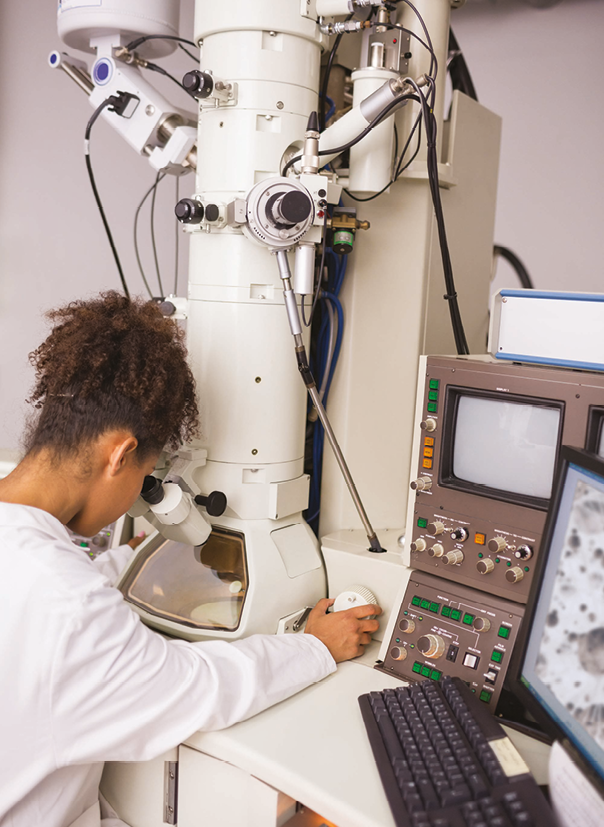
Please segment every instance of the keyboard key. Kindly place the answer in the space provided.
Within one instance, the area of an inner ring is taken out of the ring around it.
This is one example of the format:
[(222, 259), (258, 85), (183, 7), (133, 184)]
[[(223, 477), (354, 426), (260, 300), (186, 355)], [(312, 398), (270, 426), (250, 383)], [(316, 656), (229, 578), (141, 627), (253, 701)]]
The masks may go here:
[(512, 820), (515, 827), (533, 827), (534, 822), (531, 815), (527, 811), (513, 815)]

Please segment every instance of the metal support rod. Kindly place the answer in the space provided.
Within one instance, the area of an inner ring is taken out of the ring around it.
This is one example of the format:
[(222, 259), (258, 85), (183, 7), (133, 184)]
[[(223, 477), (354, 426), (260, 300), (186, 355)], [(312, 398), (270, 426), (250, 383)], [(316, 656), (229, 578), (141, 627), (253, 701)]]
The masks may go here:
[[(294, 331), (301, 330), (297, 304), (286, 300), (286, 308), (292, 333), (294, 337), (296, 355), (300, 372), (310, 397), (334, 454), (366, 533), (370, 544), (370, 551), (377, 552), (384, 551), (370, 522), (343, 454), (337, 440), (322, 402), (313, 376), (308, 365), (305, 347), (303, 343), (301, 334)], [(290, 269), (286, 250), (278, 250), (276, 254), (281, 278), (284, 285), (284, 292), (287, 296), (292, 294)]]

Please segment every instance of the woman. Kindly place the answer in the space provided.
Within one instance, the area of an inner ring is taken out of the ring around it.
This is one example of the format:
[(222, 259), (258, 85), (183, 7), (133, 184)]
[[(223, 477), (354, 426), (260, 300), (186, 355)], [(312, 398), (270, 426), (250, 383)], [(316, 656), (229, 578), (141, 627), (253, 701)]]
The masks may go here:
[(311, 611), (304, 636), (254, 636), (244, 641), (196, 643), (168, 640), (144, 626), (113, 585), (132, 551), (123, 546), (92, 561), (72, 544), (64, 526), (89, 537), (130, 509), (165, 445), (173, 448), (197, 434), (197, 412), (194, 381), (187, 363), (182, 334), (174, 322), (163, 317), (156, 306), (111, 292), (89, 301), (74, 302), (49, 314), (55, 326), (47, 340), (29, 357), (37, 373), (31, 400), (39, 411), (27, 432), (25, 458), (0, 484), (0, 563), (5, 591), (0, 610), (0, 643), (2, 678), (0, 685), (0, 826), (5, 827), (93, 827), (100, 824), (98, 788), (104, 761), (142, 761), (159, 755), (201, 729), (218, 729), (247, 718), (333, 672), (337, 662), (360, 654), (378, 625), (363, 607), (336, 614), (325, 614), (332, 601), (323, 600)]

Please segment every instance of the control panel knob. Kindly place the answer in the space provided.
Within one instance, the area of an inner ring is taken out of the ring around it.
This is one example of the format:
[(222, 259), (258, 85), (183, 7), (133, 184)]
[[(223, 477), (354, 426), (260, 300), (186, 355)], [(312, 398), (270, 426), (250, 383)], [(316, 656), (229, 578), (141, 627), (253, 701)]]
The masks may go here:
[(442, 557), (444, 553), (444, 547), (439, 543), (435, 543), (428, 551), (429, 556), (434, 557)]
[(504, 551), (507, 547), (507, 541), (502, 537), (494, 537), (488, 541), (488, 549), (493, 552), (500, 553)]
[(468, 531), (463, 527), (456, 527), (451, 533), (451, 538), (459, 542), (464, 542), (468, 537)]
[(407, 656), (407, 652), (406, 648), (402, 647), (393, 647), (390, 651), (390, 655), (394, 661), (404, 661)]
[(487, 617), (475, 617), (472, 625), (475, 631), (479, 633), (483, 633), (488, 632), (491, 627), (490, 621)]
[(445, 648), (445, 644), (443, 639), (440, 635), (433, 634), (421, 636), (417, 642), (417, 648), (425, 657), (435, 659), (443, 655)]
[(193, 97), (200, 99), (205, 99), (211, 95), (214, 87), (214, 81), (212, 75), (198, 70), (193, 70), (186, 73), (182, 79), (182, 84), (186, 91)]
[(214, 222), (218, 220), (220, 216), (220, 209), (218, 205), (211, 203), (206, 206), (205, 211), (205, 217), (208, 222)]
[(400, 631), (406, 634), (411, 634), (415, 631), (416, 625), (414, 620), (410, 618), (403, 618), (399, 623), (398, 627)]
[(422, 491), (426, 491), (430, 489), (432, 484), (432, 480), (430, 477), (426, 477), (422, 476), (411, 482), (410, 486), (412, 490)]
[(519, 567), (512, 567), (506, 571), (505, 577), (508, 582), (515, 583), (519, 582), (524, 576), (524, 571)]
[(95, 547), (99, 548), (103, 548), (107, 546), (107, 537), (101, 535), (97, 535), (92, 538), (92, 543)]
[(478, 561), (476, 565), (477, 570), (480, 574), (485, 575), (489, 573), (494, 569), (495, 565), (492, 559), (488, 558), (485, 558)]
[(435, 419), (430, 417), (420, 423), (420, 428), (426, 431), (431, 432), (435, 431), (437, 427), (437, 423)]
[(413, 552), (423, 552), (426, 548), (426, 542), (422, 537), (418, 538), (410, 544), (410, 550)]
[(524, 544), (519, 546), (514, 553), (515, 557), (519, 559), (525, 560), (529, 560), (533, 555), (533, 550), (529, 545)]
[(442, 562), (447, 565), (452, 565), (459, 564), (463, 562), (464, 558), (463, 552), (456, 550), (447, 553), (442, 557)]
[(198, 200), (187, 198), (182, 198), (176, 205), (174, 211), (179, 222), (186, 224), (198, 224), (204, 219), (204, 206)]
[(427, 531), (431, 534), (435, 535), (439, 535), (443, 533), (445, 528), (443, 523), (439, 521), (429, 522), (427, 526)]

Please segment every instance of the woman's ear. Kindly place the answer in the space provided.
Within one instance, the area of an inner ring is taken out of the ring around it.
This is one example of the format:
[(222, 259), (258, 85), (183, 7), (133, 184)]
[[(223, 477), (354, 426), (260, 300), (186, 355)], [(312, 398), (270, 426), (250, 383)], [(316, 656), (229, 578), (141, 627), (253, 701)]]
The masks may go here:
[(115, 476), (123, 468), (130, 462), (134, 460), (136, 450), (138, 446), (138, 441), (132, 434), (127, 435), (123, 434), (117, 434), (112, 444), (109, 459), (108, 469), (111, 476)]

